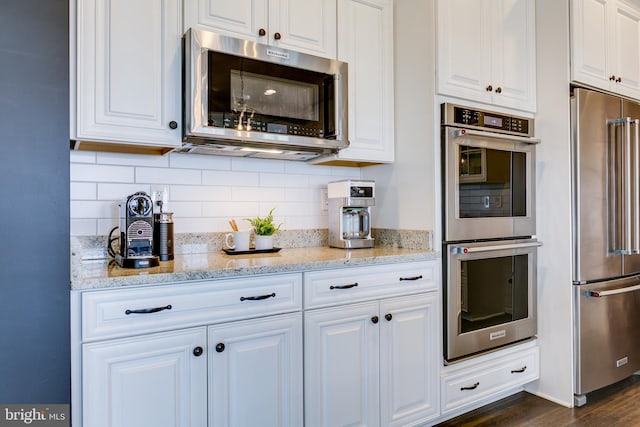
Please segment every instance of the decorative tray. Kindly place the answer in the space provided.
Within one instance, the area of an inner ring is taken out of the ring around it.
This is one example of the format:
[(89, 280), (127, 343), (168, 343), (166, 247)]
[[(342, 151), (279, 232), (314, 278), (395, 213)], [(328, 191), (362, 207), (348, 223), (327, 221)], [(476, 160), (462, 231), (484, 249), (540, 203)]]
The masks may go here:
[(266, 249), (258, 250), (252, 249), (245, 251), (237, 251), (232, 249), (224, 248), (223, 249), (224, 252), (229, 255), (239, 255), (250, 254), (271, 253), (276, 253), (278, 252), (282, 249), (278, 247), (274, 247), (270, 249)]

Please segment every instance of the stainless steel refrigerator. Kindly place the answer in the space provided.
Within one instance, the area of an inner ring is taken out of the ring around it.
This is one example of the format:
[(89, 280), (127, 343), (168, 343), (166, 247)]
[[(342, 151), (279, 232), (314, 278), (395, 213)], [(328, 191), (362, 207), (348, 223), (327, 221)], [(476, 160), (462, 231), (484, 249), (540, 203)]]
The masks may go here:
[(572, 133), (573, 239), (573, 278), (575, 305), (575, 403), (579, 406), (586, 402), (585, 394), (624, 379), (640, 369), (640, 270), (640, 160), (639, 133), (640, 105), (617, 97), (577, 87), (572, 93), (571, 106)]

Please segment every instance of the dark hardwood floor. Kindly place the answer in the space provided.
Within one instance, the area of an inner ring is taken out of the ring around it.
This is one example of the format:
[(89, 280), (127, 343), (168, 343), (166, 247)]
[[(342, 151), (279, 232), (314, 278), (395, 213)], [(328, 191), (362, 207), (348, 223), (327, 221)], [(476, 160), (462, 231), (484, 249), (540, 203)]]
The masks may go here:
[(567, 408), (525, 392), (521, 392), (437, 425), (437, 427), (524, 426), (529, 427), (551, 427), (572, 426), (589, 427), (598, 426), (615, 427), (640, 426), (640, 376), (634, 375), (628, 379), (589, 394), (586, 405), (578, 408)]

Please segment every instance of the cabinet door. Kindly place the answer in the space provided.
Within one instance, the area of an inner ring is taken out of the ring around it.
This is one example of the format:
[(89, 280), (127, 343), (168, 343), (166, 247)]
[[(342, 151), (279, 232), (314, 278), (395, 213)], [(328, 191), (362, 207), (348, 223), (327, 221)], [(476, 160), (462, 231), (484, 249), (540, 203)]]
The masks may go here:
[(492, 19), (491, 14), (491, 0), (437, 0), (437, 90), (440, 94), (454, 96), (490, 103), (492, 99), (493, 90), (491, 56)]
[(269, 27), (267, 37), (267, 43), (272, 45), (325, 57), (336, 59), (336, 0), (269, 0)]
[(436, 417), (439, 413), (439, 385), (438, 366), (440, 362), (440, 335), (438, 303), (438, 293), (434, 292), (428, 294), (384, 300), (380, 302), (380, 367), (380, 379), (381, 425), (390, 426), (402, 426), (425, 421)]
[(128, 427), (151, 426), (158, 427), (201, 426), (206, 425), (207, 405), (206, 355), (198, 349), (206, 349), (206, 327), (117, 340), (105, 341), (83, 345), (82, 391), (83, 405), (83, 419), (85, 427)]
[(613, 17), (613, 31), (612, 38), (614, 43), (610, 50), (612, 56), (610, 60), (611, 66), (611, 74), (615, 75), (616, 88), (614, 89), (620, 94), (635, 98), (640, 98), (640, 8), (631, 6), (627, 3), (617, 2), (612, 9)]
[(613, 0), (573, 0), (571, 4), (571, 32), (572, 80), (604, 89), (609, 89), (611, 83), (609, 79), (609, 47), (611, 43), (609, 29), (611, 24), (608, 9)]
[(79, 0), (77, 6), (77, 56), (75, 121), (76, 128), (71, 131), (72, 138), (89, 141), (98, 141), (172, 147), (180, 146), (181, 137), (181, 104), (180, 100), (181, 80), (180, 76), (181, 62), (181, 19), (179, 0)]
[(348, 115), (349, 119), (349, 148), (340, 151), (336, 158), (366, 162), (392, 162), (394, 158), (394, 101), (393, 62), (393, 6), (391, 0), (338, 0), (338, 59), (348, 63), (349, 87)]
[(301, 312), (246, 321), (242, 321), (209, 327), (209, 388), (210, 392), (209, 407), (209, 427), (231, 427), (249, 426), (274, 427), (294, 427), (302, 425), (302, 323)]
[[(185, 0), (184, 5), (185, 22), (183, 31), (194, 28), (216, 32), (238, 38), (246, 39), (263, 43), (267, 42), (266, 31), (268, 27), (268, 0)], [(264, 30), (266, 35), (260, 36), (260, 29)]]
[(494, 0), (494, 6), (492, 15), (496, 21), (493, 27), (492, 46), (492, 82), (494, 94), (494, 104), (523, 110), (536, 111), (536, 60), (535, 37), (535, 2), (530, 0)]
[(331, 308), (306, 311), (304, 315), (305, 427), (319, 426), (327, 427), (342, 426), (379, 426), (379, 359), (378, 302), (374, 303), (355, 304)]

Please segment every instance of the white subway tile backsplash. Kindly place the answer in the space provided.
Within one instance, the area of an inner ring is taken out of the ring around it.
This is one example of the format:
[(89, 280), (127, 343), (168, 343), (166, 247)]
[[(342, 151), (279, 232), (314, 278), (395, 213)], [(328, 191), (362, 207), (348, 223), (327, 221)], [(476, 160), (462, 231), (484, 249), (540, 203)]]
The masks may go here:
[(74, 201), (72, 200), (70, 204), (70, 219), (110, 218), (119, 216), (117, 204), (110, 201)]
[(157, 155), (137, 155), (134, 157), (129, 154), (103, 152), (99, 152), (97, 155), (97, 163), (102, 164), (119, 165), (138, 166), (161, 167), (169, 167), (169, 156), (165, 155), (161, 156)]
[(186, 218), (199, 217), (203, 216), (203, 202), (196, 201), (194, 202), (173, 202), (172, 200), (166, 210), (174, 214), (174, 223), (176, 218)]
[(232, 191), (231, 187), (223, 186), (196, 186), (176, 185), (172, 185), (169, 190), (170, 196), (170, 202), (177, 201), (227, 201), (232, 199)]
[(71, 165), (71, 235), (107, 235), (111, 229), (119, 223), (118, 203), (125, 197), (138, 191), (149, 192), (168, 189), (168, 210), (174, 213), (174, 233), (201, 233), (229, 231), (228, 221), (233, 217), (243, 229), (251, 227), (245, 218), (265, 215), (274, 207), (274, 219), (287, 230), (327, 228), (327, 211), (321, 211), (319, 201), (321, 188), (331, 181), (360, 178), (360, 168), (314, 166), (301, 162), (173, 153), (163, 156), (82, 152), (72, 151), (70, 155)]
[(70, 153), (70, 163), (96, 163), (96, 152), (80, 151), (75, 151), (71, 150)]
[(71, 182), (70, 187), (70, 196), (72, 200), (96, 200), (97, 194), (96, 183), (80, 182)]
[(71, 182), (76, 182), (80, 181), (89, 182), (114, 182), (129, 183), (134, 182), (134, 176), (135, 168), (127, 166), (100, 165), (76, 163), (71, 163), (70, 168), (70, 178)]
[(77, 236), (96, 235), (97, 231), (96, 224), (96, 219), (70, 219), (70, 236)]
[(226, 222), (235, 217), (245, 218), (248, 217), (252, 217), (260, 214), (260, 204), (257, 202), (203, 202), (203, 216), (208, 217), (215, 217), (226, 218)]
[(231, 170), (231, 157), (204, 155), (177, 153), (171, 153), (169, 159), (170, 168), (182, 168), (208, 170), (223, 170), (227, 171)]
[(267, 172), (285, 172), (285, 165), (286, 161), (282, 160), (256, 159), (246, 158), (232, 158), (232, 170), (235, 171)]
[(246, 172), (210, 171), (204, 170), (202, 173), (202, 183), (206, 185), (223, 185), (246, 186), (259, 186), (259, 173), (251, 172)]
[(260, 187), (308, 187), (309, 183), (309, 179), (308, 175), (290, 174), (260, 173)]
[(150, 195), (150, 186), (143, 184), (134, 184), (128, 183), (124, 184), (104, 183), (98, 183), (97, 200), (110, 200), (120, 202), (127, 197), (137, 192), (145, 192)]
[(162, 184), (202, 184), (202, 170), (181, 169), (161, 168), (136, 167), (135, 182), (139, 183)]
[(276, 202), (285, 201), (285, 189), (276, 187), (272, 188), (241, 187), (240, 187), (232, 187), (232, 201), (249, 201), (272, 202)]

